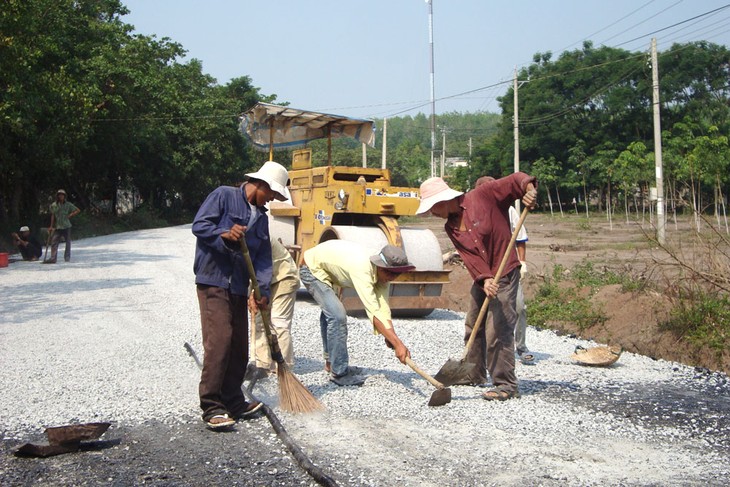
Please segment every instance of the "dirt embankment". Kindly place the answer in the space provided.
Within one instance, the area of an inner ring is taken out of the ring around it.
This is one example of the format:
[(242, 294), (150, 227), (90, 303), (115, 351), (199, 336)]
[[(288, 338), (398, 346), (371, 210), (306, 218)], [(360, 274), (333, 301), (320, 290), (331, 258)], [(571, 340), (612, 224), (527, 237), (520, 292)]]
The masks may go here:
[[(585, 216), (530, 214), (526, 222), (529, 236), (528, 249), (528, 277), (525, 284), (526, 300), (531, 299), (546, 277), (550, 277), (556, 265), (571, 270), (576, 264), (591, 262), (596, 270), (606, 269), (651, 281), (652, 286), (638, 292), (622, 292), (619, 285), (605, 286), (594, 292), (587, 288), (577, 290), (608, 317), (604, 323), (581, 330), (574, 324), (550, 323), (548, 327), (602, 343), (619, 344), (629, 351), (652, 357), (730, 373), (730, 350), (719, 354), (709, 349), (700, 349), (670, 333), (659, 330), (659, 323), (667, 319), (674, 304), (663, 291), (672, 281), (665, 268), (659, 269), (656, 263), (666, 258), (659, 249), (648, 247), (644, 230), (651, 231), (648, 214), (644, 222), (607, 221), (604, 217), (596, 217), (587, 222)], [(451, 282), (445, 289), (454, 310), (466, 311), (471, 278), (463, 267), (457, 263), (445, 265), (451, 272)], [(454, 249), (443, 230), (443, 220), (428, 218), (423, 225), (432, 229), (439, 239), (443, 252)], [(680, 221), (679, 227), (667, 227), (667, 240), (686, 236), (692, 231), (687, 221), (683, 226)], [(574, 287), (569, 274), (561, 285)]]

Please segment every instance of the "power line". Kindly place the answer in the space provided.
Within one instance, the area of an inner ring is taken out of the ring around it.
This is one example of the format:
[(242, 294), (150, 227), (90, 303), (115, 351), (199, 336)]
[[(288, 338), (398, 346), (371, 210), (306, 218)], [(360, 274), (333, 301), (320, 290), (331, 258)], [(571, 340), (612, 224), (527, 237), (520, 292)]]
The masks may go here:
[[(604, 44), (609, 41), (621, 35), (622, 34), (627, 32), (644, 23), (649, 21), (667, 11), (674, 7), (684, 0), (680, 0), (656, 14), (650, 16), (638, 23), (633, 25), (630, 27), (620, 32), (600, 43), (600, 44)], [(644, 35), (640, 37), (645, 37)]]
[[(707, 40), (730, 31), (730, 15), (708, 26), (703, 27), (686, 33), (681, 36), (680, 39), (691, 37), (695, 34), (700, 31), (704, 31), (703, 38), (705, 40)], [(718, 26), (713, 29), (707, 30), (710, 26), (722, 23), (723, 22), (725, 23)], [(684, 28), (677, 31), (677, 33), (684, 29)], [(673, 42), (677, 42), (676, 37)], [(714, 35), (710, 36), (711, 33), (714, 33)], [(726, 30), (719, 30), (724, 29)]]
[(559, 50), (559, 52), (564, 52), (569, 48), (575, 45), (585, 41), (606, 30), (633, 15), (647, 6), (654, 2), (654, 0), (649, 0), (648, 2), (629, 13), (617, 20), (603, 28), (589, 35), (583, 39), (579, 41), (573, 43)]
[[(730, 4), (718, 8), (674, 24), (652, 32), (621, 43), (613, 47), (617, 47), (634, 41), (648, 37), (653, 36), (658, 33), (664, 31), (691, 21), (697, 19), (704, 17), (730, 7)], [(675, 3), (672, 7), (676, 5)]]
[[(345, 107), (326, 108), (321, 111), (330, 111), (385, 107), (391, 107), (399, 105), (410, 105), (406, 108), (393, 112), (389, 112), (382, 116), (390, 118), (420, 109), (430, 104), (429, 100), (413, 100), (394, 102)], [(93, 119), (92, 122), (145, 121), (200, 119), (220, 119), (238, 117), (238, 113), (227, 115), (207, 115), (180, 117), (151, 117)], [(647, 34), (635, 38), (612, 47), (618, 47), (696, 20), (692, 25), (696, 24), (702, 19), (728, 8), (730, 4), (723, 6), (698, 15)], [(511, 79), (506, 79), (495, 83), (451, 95), (441, 97), (434, 100), (438, 102), (460, 98), (464, 98), (468, 95), (488, 90), (495, 92), (497, 88), (513, 83)], [(645, 57), (645, 52), (637, 55), (594, 65), (582, 67), (575, 70), (532, 78), (532, 81), (542, 80), (551, 78), (564, 76), (578, 72), (599, 68), (610, 64), (621, 63), (636, 57)], [(652, 0), (595, 33), (599, 33), (640, 11), (655, 0)], [(709, 27), (723, 22), (726, 18), (685, 34), (681, 37), (686, 37), (696, 32), (705, 30)], [(647, 21), (647, 18), (618, 34), (626, 32)], [(497, 99), (498, 95), (484, 97), (483, 106), (486, 101)], [(656, 16), (676, 6), (678, 2), (659, 12)], [(707, 32), (713, 32), (725, 26), (721, 25)], [(367, 118), (377, 118), (377, 114), (372, 114)], [(727, 32), (722, 30), (718, 35)], [(679, 29), (676, 33), (684, 29)]]
[(615, 81), (603, 86), (589, 95), (567, 107), (565, 107), (556, 112), (538, 117), (530, 118), (522, 118), (518, 121), (520, 126), (538, 125), (561, 116), (569, 113), (576, 107), (584, 104), (621, 82), (626, 80), (631, 75), (638, 71), (638, 67), (634, 69)]

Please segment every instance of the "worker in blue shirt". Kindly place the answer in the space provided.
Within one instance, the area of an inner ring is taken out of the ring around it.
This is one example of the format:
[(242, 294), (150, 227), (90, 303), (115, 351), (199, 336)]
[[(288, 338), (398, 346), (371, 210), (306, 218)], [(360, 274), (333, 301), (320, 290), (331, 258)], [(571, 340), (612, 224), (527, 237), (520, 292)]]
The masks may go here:
[(247, 298), (250, 278), (240, 245), (240, 239), (245, 238), (261, 292), (261, 299), (255, 304), (266, 309), (270, 296), (270, 283), (272, 276), (272, 261), (268, 219), (264, 205), (273, 199), (284, 200), (288, 178), (287, 170), (276, 162), (268, 161), (257, 172), (246, 174), (244, 183), (239, 187), (219, 187), (209, 194), (197, 213), (192, 226), (192, 232), (197, 238), (194, 268), (201, 319), (204, 360), (199, 387), (200, 406), (203, 411), (202, 418), (212, 430), (225, 429), (233, 425), (237, 420), (255, 413), (262, 405), (257, 402), (247, 402), (241, 389), (248, 361), (249, 345)]

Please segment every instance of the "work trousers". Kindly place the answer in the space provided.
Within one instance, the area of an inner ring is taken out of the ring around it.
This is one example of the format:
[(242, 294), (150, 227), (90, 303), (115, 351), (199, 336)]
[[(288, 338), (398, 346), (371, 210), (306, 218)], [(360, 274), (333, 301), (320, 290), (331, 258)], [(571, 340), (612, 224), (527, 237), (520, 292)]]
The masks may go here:
[(71, 255), (71, 228), (61, 229), (56, 229), (54, 230), (51, 241), (51, 255), (50, 260), (55, 262), (57, 259), (58, 246), (62, 238), (65, 240), (65, 244), (64, 259), (66, 262), (70, 261)]
[(302, 282), (321, 309), (320, 318), (320, 328), (323, 345), (323, 354), (325, 361), (330, 361), (332, 373), (336, 376), (342, 376), (347, 374), (349, 369), (349, 356), (347, 346), (348, 331), (347, 326), (347, 314), (344, 306), (335, 292), (330, 286), (314, 277), (306, 266), (301, 266), (300, 271), (300, 277)]
[(36, 260), (41, 257), (43, 252), (42, 248), (37, 246), (30, 242), (25, 246), (19, 245), (18, 247), (21, 254), (23, 260), (26, 261)]
[[(293, 346), (291, 338), (291, 326), (294, 314), (294, 306), (296, 298), (296, 293), (299, 287), (299, 278), (287, 278), (272, 284), (271, 289), (272, 300), (270, 304), (270, 314), (273, 327), (271, 331), (275, 334), (285, 362), (290, 370), (293, 366)], [(263, 324), (261, 313), (256, 313), (254, 332), (255, 359), (257, 367), (267, 369), (276, 372), (276, 363), (272, 361), (270, 349)]]
[[(486, 326), (482, 325), (477, 332), (474, 342), (467, 356), (467, 362), (477, 364), (470, 375), (470, 380), (476, 383), (486, 383), (486, 372), (488, 371), (494, 387), (509, 392), (517, 390), (517, 380), (515, 372), (514, 341), (514, 335), (517, 318), (516, 307), (516, 296), (520, 275), (518, 267), (500, 279), (497, 296), (492, 298), (489, 303)], [(470, 305), (465, 322), (465, 343), (469, 340), (481, 307), (487, 297), (481, 286), (474, 283), (470, 291)]]
[(197, 284), (197, 291), (201, 317), (204, 358), (199, 387), (200, 406), (203, 411), (203, 419), (207, 420), (217, 414), (230, 413), (235, 414), (246, 407), (246, 401), (241, 389), (248, 359), (247, 298), (243, 296), (231, 294), (228, 289)]
[(527, 312), (524, 295), (521, 279), (518, 284), (516, 303), (517, 321), (515, 331), (515, 349), (519, 355), (530, 351), (526, 345)]

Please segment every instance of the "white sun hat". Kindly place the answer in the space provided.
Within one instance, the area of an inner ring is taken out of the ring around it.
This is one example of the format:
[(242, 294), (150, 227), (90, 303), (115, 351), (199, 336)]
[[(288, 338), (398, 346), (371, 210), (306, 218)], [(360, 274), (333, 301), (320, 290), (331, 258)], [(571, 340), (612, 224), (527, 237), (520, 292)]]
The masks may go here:
[(272, 161), (267, 161), (257, 172), (245, 174), (244, 178), (245, 180), (256, 179), (266, 182), (269, 186), (276, 194), (275, 199), (282, 201), (286, 201), (289, 193), (286, 186), (288, 185), (289, 179), (287, 170), (279, 163)]
[(421, 202), (415, 214), (426, 214), (437, 203), (444, 201), (448, 201), (457, 197), (464, 193), (451, 189), (441, 177), (432, 177), (423, 182), (420, 187), (419, 191)]

